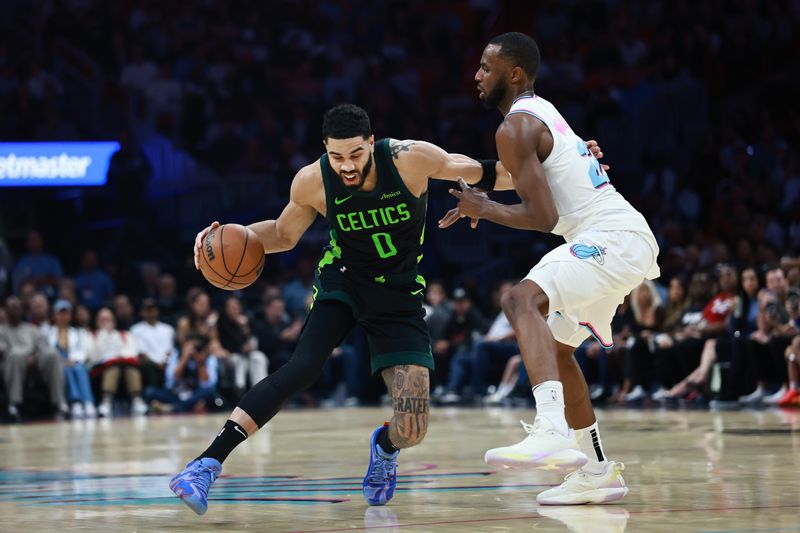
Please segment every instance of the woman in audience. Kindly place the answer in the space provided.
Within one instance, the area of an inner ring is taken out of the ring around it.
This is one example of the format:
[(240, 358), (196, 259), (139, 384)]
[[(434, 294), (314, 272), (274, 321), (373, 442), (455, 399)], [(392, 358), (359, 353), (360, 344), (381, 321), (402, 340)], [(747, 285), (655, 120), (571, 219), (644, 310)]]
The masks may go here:
[(215, 329), (218, 317), (217, 312), (210, 306), (210, 299), (207, 293), (198, 287), (194, 287), (187, 292), (186, 300), (188, 309), (188, 313), (183, 316), (178, 320), (177, 329), (177, 338), (179, 346), (183, 346), (190, 334), (207, 335), (214, 341), (216, 332)]
[(71, 415), (74, 420), (82, 417), (93, 418), (97, 415), (94, 398), (91, 388), (88, 370), (84, 364), (87, 358), (87, 349), (91, 342), (89, 332), (82, 328), (77, 328), (70, 325), (72, 318), (72, 305), (67, 299), (54, 302), (54, 322), (53, 327), (47, 329), (48, 344), (55, 349), (64, 360), (64, 369), (67, 386), (67, 398), (71, 405)]
[(755, 269), (747, 268), (741, 274), (741, 287), (736, 299), (734, 308), (727, 320), (727, 335), (707, 339), (704, 345), (699, 366), (669, 390), (668, 398), (673, 399), (679, 398), (690, 394), (694, 391), (702, 391), (707, 383), (711, 369), (718, 358), (723, 357), (729, 360), (733, 344), (739, 339), (747, 339), (752, 332), (757, 328), (759, 280)]
[(661, 297), (654, 283), (648, 280), (641, 284), (632, 291), (630, 301), (634, 319), (631, 334), (626, 343), (627, 349), (625, 356), (625, 380), (618, 396), (622, 401), (629, 402), (643, 400), (646, 396), (645, 383), (652, 364), (649, 346), (652, 337), (659, 332), (664, 318), (664, 310)]
[(248, 374), (249, 375), (251, 387), (267, 376), (268, 359), (264, 353), (256, 349), (256, 339), (252, 334), (249, 319), (243, 311), (241, 302), (236, 296), (230, 296), (225, 301), (223, 312), (216, 325), (219, 341), (224, 351), (223, 355), (229, 357), (233, 364), (234, 368), (235, 383), (237, 395), (241, 395), (246, 390)]
[(112, 410), (112, 402), (118, 390), (120, 378), (124, 378), (126, 385), (127, 392), (132, 399), (132, 405), (131, 410), (133, 415), (144, 415), (147, 411), (147, 407), (141, 396), (142, 388), (142, 380), (138, 364), (138, 350), (132, 335), (127, 332), (116, 329), (115, 317), (109, 308), (103, 307), (98, 312), (96, 318), (96, 330), (91, 337), (92, 341), (88, 350), (88, 360), (94, 364), (91, 370), (92, 376), (101, 376), (102, 401), (98, 409), (98, 415), (105, 417), (110, 417)]

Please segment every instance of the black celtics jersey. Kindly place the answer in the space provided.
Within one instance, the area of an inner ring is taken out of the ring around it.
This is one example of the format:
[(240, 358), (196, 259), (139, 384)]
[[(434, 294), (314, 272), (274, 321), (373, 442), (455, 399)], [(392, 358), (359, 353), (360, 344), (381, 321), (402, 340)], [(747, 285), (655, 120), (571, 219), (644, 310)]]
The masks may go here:
[(326, 196), (326, 217), (330, 225), (330, 243), (326, 248), (320, 264), (320, 269), (337, 258), (348, 268), (352, 268), (371, 277), (407, 272), (415, 269), (422, 256), (421, 248), (424, 236), (427, 201), (427, 192), (419, 198), (414, 197), (404, 183), (395, 166), (390, 153), (389, 138), (375, 142), (374, 163), (377, 174), (377, 184), (373, 191), (363, 192), (346, 188), (330, 165), (327, 153), (320, 158), (321, 167)]

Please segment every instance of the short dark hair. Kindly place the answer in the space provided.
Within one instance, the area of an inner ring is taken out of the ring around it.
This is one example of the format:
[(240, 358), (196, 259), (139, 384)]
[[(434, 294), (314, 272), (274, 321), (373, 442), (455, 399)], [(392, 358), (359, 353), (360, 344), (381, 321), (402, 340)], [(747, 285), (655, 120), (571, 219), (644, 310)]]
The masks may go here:
[(500, 46), (500, 56), (511, 61), (513, 65), (521, 67), (531, 79), (535, 79), (540, 61), (540, 54), (538, 46), (533, 38), (523, 33), (517, 32), (509, 32), (497, 36), (490, 40), (489, 44)]
[(372, 135), (370, 121), (369, 117), (365, 110), (353, 104), (343, 104), (334, 107), (327, 111), (323, 118), (322, 132), (323, 138), (326, 142), (328, 138), (341, 139), (348, 139), (353, 137), (360, 136), (364, 139), (368, 138)]

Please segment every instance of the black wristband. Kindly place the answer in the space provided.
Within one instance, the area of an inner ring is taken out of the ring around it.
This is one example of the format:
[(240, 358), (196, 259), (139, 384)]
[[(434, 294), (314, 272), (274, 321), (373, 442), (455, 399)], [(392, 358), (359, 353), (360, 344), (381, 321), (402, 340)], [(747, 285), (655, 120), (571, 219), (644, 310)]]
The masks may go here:
[(474, 187), (488, 192), (494, 190), (497, 177), (496, 168), (497, 160), (478, 160), (483, 169), (483, 175), (480, 181), (473, 185)]

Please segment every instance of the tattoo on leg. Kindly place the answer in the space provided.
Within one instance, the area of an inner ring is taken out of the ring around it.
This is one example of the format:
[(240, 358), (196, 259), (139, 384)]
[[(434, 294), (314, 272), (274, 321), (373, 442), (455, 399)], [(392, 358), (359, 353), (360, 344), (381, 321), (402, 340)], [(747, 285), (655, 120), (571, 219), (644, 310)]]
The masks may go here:
[(427, 426), (429, 407), (429, 373), (427, 368), (413, 365), (404, 365), (387, 368), (383, 372), (383, 376), (393, 400), (394, 414), (389, 429), (389, 438), (394, 445), (399, 448), (406, 448), (418, 444), (423, 438), (427, 430)]
[(428, 398), (419, 398), (401, 397), (399, 398), (393, 398), (393, 405), (395, 413), (399, 412), (417, 414), (428, 412)]

